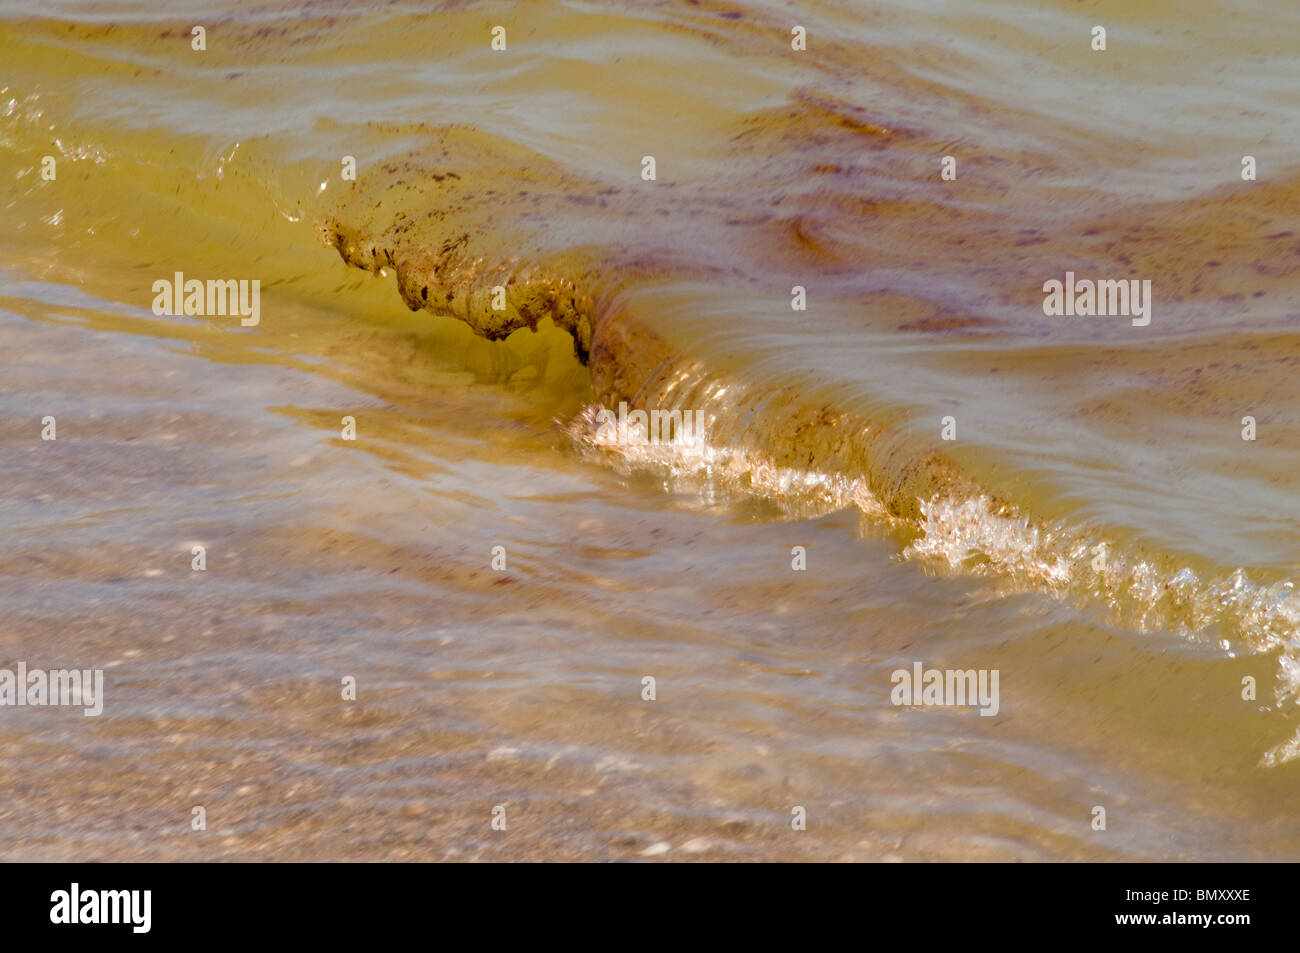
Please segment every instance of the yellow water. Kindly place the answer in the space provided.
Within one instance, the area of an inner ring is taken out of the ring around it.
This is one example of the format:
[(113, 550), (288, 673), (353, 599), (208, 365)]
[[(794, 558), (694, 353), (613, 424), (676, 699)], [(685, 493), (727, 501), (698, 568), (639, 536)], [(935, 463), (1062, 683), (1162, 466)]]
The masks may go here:
[[(0, 11), (0, 457), (0, 666), (105, 668), (105, 714), (0, 707), (0, 826), (13, 858), (1295, 859), (1300, 645), (1297, 363), (1300, 354), (1297, 12), (1285, 3), (822, 3), (661, 3), (240, 4), (45, 3), (41, 15)], [(1000, 712), (891, 705), (891, 673), (914, 664), (1000, 671)], [(1064, 276), (1152, 281), (1152, 319), (1045, 316), (1042, 284)], [(701, 413), (709, 440), (695, 447), (603, 443), (594, 413), (620, 404)], [(154, 281), (186, 278), (260, 280), (260, 317), (154, 314)], [(1107, 50), (1089, 48), (1093, 25), (1107, 26)], [(791, 49), (792, 26), (807, 27), (807, 50)]]

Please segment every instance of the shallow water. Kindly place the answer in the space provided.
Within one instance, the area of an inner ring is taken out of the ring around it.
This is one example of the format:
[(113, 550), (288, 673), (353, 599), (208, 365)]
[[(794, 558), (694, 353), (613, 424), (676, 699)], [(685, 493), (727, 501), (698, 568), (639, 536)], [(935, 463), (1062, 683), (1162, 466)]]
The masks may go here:
[[(966, 3), (840, 3), (807, 9), (808, 50), (791, 50), (789, 15), (777, 4), (232, 4), (218, 15), (207, 5), (49, 3), (39, 19), (5, 5), (0, 22), (0, 153), (6, 228), (0, 231), (1, 666), (104, 668), (105, 712), (1, 708), (0, 825), (14, 859), (242, 858), (1295, 859), (1300, 648), (1297, 330), (1297, 13), (1284, 4)], [(1000, 672), (999, 712), (891, 705), (891, 673), (914, 664)], [(1064, 276), (1152, 281), (1151, 322), (1043, 314), (1043, 283)], [(153, 314), (154, 281), (185, 277), (260, 280), (260, 319)], [(693, 447), (604, 442), (593, 415), (620, 404), (700, 413), (708, 440)], [(1108, 50), (1088, 48), (1094, 22), (1108, 26)], [(492, 25), (507, 26), (507, 50), (490, 49)], [(1258, 159), (1258, 181), (1241, 180), (1245, 154)], [(493, 806), (506, 805), (508, 830), (491, 829)]]

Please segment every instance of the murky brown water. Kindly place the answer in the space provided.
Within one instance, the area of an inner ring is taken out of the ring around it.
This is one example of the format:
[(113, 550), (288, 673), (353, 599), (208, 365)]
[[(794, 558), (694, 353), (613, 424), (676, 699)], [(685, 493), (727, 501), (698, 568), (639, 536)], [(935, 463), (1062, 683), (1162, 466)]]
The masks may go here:
[[(0, 11), (0, 460), (0, 666), (103, 668), (105, 713), (0, 706), (0, 829), (11, 859), (1297, 859), (1296, 699), (1300, 678), (1300, 544), (1296, 118), (1300, 118), (1297, 13), (1281, 2), (1148, 4), (821, 3), (801, 13), (809, 48), (795, 52), (784, 5), (666, 2), (651, 4), (210, 4), (50, 3), (41, 18)], [(998, 712), (891, 704), (892, 672), (924, 666), (999, 671)], [(1043, 283), (1065, 275), (1152, 281), (1151, 318), (1045, 316)], [(154, 281), (186, 278), (260, 280), (260, 319), (153, 314)], [(619, 405), (700, 413), (708, 439), (693, 447), (604, 442), (594, 414)], [(1089, 49), (1092, 25), (1108, 26), (1107, 51)], [(492, 26), (506, 26), (507, 50), (491, 50)]]

